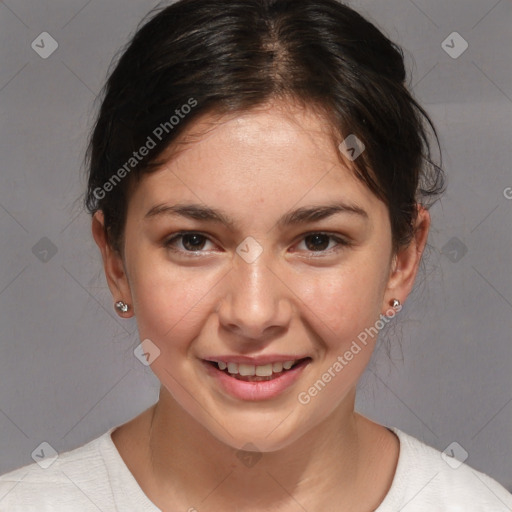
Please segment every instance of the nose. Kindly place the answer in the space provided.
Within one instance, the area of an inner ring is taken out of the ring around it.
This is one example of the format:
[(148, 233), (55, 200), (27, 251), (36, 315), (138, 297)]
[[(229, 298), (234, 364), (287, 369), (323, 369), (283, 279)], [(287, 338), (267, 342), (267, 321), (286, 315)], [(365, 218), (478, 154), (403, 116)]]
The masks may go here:
[(291, 292), (284, 281), (272, 268), (268, 259), (264, 256), (265, 250), (256, 261), (249, 263), (237, 255), (234, 260), (233, 267), (226, 277), (226, 281), (222, 292), (223, 296), (217, 311), (220, 323), (226, 330), (236, 334), (238, 340), (255, 341), (263, 341), (281, 334), (286, 331), (290, 323), (292, 314)]

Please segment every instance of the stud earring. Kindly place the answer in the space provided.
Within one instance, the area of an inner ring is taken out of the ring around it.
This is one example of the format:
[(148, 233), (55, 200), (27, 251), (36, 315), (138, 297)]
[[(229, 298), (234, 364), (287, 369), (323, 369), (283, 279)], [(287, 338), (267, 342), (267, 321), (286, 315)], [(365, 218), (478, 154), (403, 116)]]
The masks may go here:
[(401, 306), (401, 302), (397, 299), (392, 299), (390, 302), (390, 306), (391, 304), (392, 308), (397, 309)]
[(126, 313), (129, 309), (129, 305), (123, 301), (117, 301), (115, 304), (115, 308), (120, 312)]

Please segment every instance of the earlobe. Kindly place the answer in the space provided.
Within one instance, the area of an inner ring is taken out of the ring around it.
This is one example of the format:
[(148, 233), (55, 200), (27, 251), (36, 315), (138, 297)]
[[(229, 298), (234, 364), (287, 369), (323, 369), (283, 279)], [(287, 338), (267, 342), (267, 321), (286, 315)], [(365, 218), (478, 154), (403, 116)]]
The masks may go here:
[[(99, 209), (93, 216), (91, 229), (93, 237), (101, 252), (106, 280), (114, 300), (114, 304), (122, 303), (127, 305), (132, 304), (132, 300), (130, 288), (123, 260), (120, 254), (113, 248), (109, 242), (105, 229), (103, 212)], [(121, 317), (126, 318), (133, 316), (133, 308), (122, 308), (115, 306), (116, 311)]]
[(413, 287), (418, 270), (421, 262), (421, 258), (427, 242), (430, 224), (430, 216), (428, 210), (421, 205), (418, 205), (418, 212), (413, 237), (409, 245), (400, 249), (393, 258), (391, 270), (385, 295), (383, 307), (387, 309), (390, 300), (397, 299), (403, 304)]

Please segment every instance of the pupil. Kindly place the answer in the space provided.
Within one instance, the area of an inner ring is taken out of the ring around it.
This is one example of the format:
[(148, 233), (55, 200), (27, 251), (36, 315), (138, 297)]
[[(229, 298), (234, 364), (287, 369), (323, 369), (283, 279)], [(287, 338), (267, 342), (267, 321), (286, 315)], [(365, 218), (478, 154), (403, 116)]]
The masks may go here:
[[(327, 235), (321, 234), (316, 234), (314, 235), (309, 235), (306, 239), (306, 245), (310, 245), (308, 244), (307, 243), (307, 239), (312, 239), (318, 241), (316, 242), (321, 241), (319, 243), (315, 243), (311, 246), (313, 246), (313, 250), (321, 250), (326, 248), (329, 244), (329, 238)], [(322, 238), (323, 238), (324, 242), (322, 242)]]
[[(183, 245), (188, 249), (192, 248), (192, 250), (196, 249), (200, 249), (204, 245), (204, 241), (205, 240), (201, 241), (202, 235), (194, 234), (189, 234), (187, 235), (183, 235)], [(191, 239), (195, 240), (196, 243), (192, 242), (192, 244), (186, 242), (191, 240)]]

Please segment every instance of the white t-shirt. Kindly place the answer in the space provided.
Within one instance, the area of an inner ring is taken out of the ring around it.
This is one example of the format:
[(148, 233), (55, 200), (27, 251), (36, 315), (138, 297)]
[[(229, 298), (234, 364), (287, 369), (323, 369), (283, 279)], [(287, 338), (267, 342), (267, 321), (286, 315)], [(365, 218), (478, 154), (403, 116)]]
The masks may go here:
[[(75, 449), (59, 454), (52, 464), (45, 469), (35, 462), (0, 476), (0, 512), (128, 512), (156, 512), (161, 511), (146, 496), (124, 462), (111, 438), (111, 433), (118, 427), (113, 427), (101, 436)], [(390, 490), (376, 512), (510, 512), (512, 508), (512, 495), (496, 481), (464, 464), (458, 466), (457, 459), (443, 458), (440, 452), (396, 428), (390, 428), (400, 439), (400, 451), (398, 463)], [(193, 503), (189, 510), (194, 510)], [(201, 507), (195, 506), (199, 512)]]

